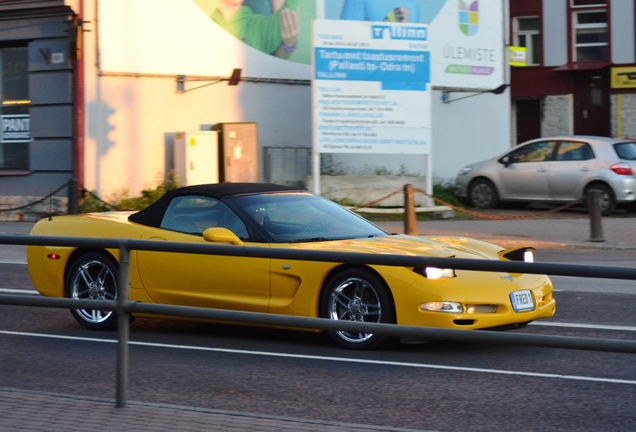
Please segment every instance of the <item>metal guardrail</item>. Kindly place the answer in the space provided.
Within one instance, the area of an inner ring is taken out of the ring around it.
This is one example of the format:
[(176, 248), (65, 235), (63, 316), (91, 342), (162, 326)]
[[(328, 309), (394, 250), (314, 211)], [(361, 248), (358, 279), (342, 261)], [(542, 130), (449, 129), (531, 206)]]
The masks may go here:
[(554, 275), (612, 279), (636, 280), (636, 269), (604, 266), (587, 266), (567, 264), (532, 263), (470, 259), (425, 257), (342, 252), (332, 252), (210, 244), (196, 244), (180, 242), (162, 242), (143, 240), (11, 235), (0, 235), (0, 244), (101, 248), (119, 251), (120, 263), (118, 299), (114, 301), (35, 297), (15, 295), (0, 295), (0, 304), (22, 306), (79, 309), (97, 309), (115, 311), (118, 317), (118, 343), (116, 407), (121, 408), (126, 405), (128, 374), (128, 347), (130, 314), (140, 313), (154, 315), (196, 318), (235, 323), (252, 324), (333, 331), (338, 330), (361, 333), (374, 333), (396, 337), (410, 337), (426, 340), (442, 340), (478, 343), (497, 343), (558, 348), (629, 353), (636, 353), (636, 341), (539, 335), (505, 332), (472, 331), (333, 320), (203, 308), (142, 303), (128, 300), (129, 272), (129, 258), (131, 250), (138, 250), (217, 255), (331, 262), (370, 265), (402, 266), (406, 267), (429, 266), (462, 270)]

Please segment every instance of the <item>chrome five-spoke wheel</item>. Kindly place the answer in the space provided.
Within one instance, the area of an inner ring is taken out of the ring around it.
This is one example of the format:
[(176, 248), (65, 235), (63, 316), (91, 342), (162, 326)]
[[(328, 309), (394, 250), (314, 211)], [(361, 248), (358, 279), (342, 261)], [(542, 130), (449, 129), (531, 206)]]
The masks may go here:
[[(71, 267), (66, 281), (66, 293), (68, 298), (88, 300), (116, 300), (118, 292), (118, 272), (117, 265), (111, 257), (101, 253), (89, 253), (78, 258)], [(71, 313), (78, 322), (85, 327), (94, 330), (109, 330), (116, 327), (116, 315), (113, 311), (94, 309), (72, 309)]]
[[(322, 316), (336, 321), (350, 321), (374, 323), (395, 323), (393, 303), (388, 288), (381, 278), (367, 269), (353, 269), (341, 272), (328, 282), (322, 294), (321, 311)], [(346, 331), (332, 331), (328, 333), (334, 341), (347, 348), (360, 349), (366, 349), (378, 347), (387, 341), (386, 337), (371, 333), (354, 333)]]

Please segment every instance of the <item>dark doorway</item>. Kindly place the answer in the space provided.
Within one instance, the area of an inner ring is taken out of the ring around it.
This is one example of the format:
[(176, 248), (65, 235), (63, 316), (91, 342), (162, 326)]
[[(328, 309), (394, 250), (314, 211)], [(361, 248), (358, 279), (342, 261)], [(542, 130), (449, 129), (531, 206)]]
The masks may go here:
[(590, 135), (611, 136), (609, 90), (609, 70), (606, 68), (589, 71), (577, 71), (574, 76), (574, 133), (581, 135)]
[(516, 139), (516, 144), (519, 144), (529, 140), (541, 137), (541, 99), (517, 99), (515, 102)]

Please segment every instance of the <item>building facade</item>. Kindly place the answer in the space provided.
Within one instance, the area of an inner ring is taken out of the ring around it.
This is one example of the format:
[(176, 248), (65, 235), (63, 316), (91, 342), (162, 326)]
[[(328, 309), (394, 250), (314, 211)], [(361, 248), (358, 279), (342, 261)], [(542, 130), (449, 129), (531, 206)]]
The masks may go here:
[[(80, 16), (62, 1), (27, 1), (20, 2), (0, 2), (0, 65), (2, 69), (0, 84), (2, 135), (0, 139), (0, 199), (5, 208), (19, 208), (48, 195), (52, 198), (33, 207), (39, 212), (44, 206), (55, 211), (66, 206), (70, 182), (82, 175), (76, 150), (82, 146), (78, 141), (83, 135), (81, 123), (74, 121), (78, 118), (77, 110), (82, 110), (80, 69), (77, 55), (81, 32), (81, 21)], [(11, 213), (8, 219), (16, 218), (16, 213)]]
[(511, 68), (511, 92), (514, 122), (513, 131), (517, 144), (533, 138), (564, 134), (575, 134), (620, 137), (636, 137), (636, 9), (634, 0), (510, 0), (510, 36), (512, 45), (527, 47), (527, 66)]
[[(337, 19), (345, 0), (311, 0), (287, 1), (298, 8), (302, 31), (290, 58), (283, 59), (257, 50), (214, 23), (213, 13), (218, 0), (5, 0), (0, 0), (0, 92), (3, 135), (0, 144), (0, 220), (34, 219), (52, 212), (76, 211), (78, 196), (86, 189), (105, 199), (126, 193), (136, 197), (143, 189), (156, 187), (174, 167), (174, 138), (181, 132), (213, 132), (224, 124), (256, 124), (258, 157), (257, 166), (257, 180), (301, 185), (311, 173), (312, 124), (311, 57), (311, 19)], [(494, 83), (485, 88), (470, 86), (468, 70), (480, 71), (473, 78), (485, 78), (484, 71), (496, 70), (504, 81), (508, 78), (507, 65), (497, 59), (492, 65), (483, 62), (499, 57), (509, 44), (507, 30), (495, 45), (476, 42), (485, 32), (507, 26), (507, 16), (501, 14), (506, 0), (478, 0), (482, 22), (473, 23), (471, 32), (462, 30), (457, 11), (462, 2), (451, 0), (422, 0), (422, 24), (444, 17), (443, 27), (454, 33), (453, 43), (444, 43), (443, 61), (457, 65), (446, 78), (458, 85), (438, 86), (433, 82), (429, 92), (432, 129), (432, 151), (430, 159), (406, 154), (333, 154), (334, 165), (350, 167), (350, 172), (409, 173), (434, 176), (451, 181), (463, 165), (503, 151), (511, 146), (510, 88)], [(243, 70), (239, 86), (228, 86), (229, 76), (237, 68)], [(224, 134), (242, 140), (238, 130)], [(241, 149), (230, 152), (240, 160), (244, 154)], [(488, 6), (498, 13), (487, 15)]]

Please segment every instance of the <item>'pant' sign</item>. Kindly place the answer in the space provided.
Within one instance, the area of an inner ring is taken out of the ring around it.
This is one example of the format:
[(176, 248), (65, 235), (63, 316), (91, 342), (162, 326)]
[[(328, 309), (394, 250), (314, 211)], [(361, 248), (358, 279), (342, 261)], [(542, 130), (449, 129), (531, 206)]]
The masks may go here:
[(1, 125), (2, 129), (1, 128), (0, 142), (5, 143), (13, 143), (30, 142), (31, 138), (30, 133), (30, 115), (26, 114), (18, 114), (14, 115), (4, 115), (0, 116)]

